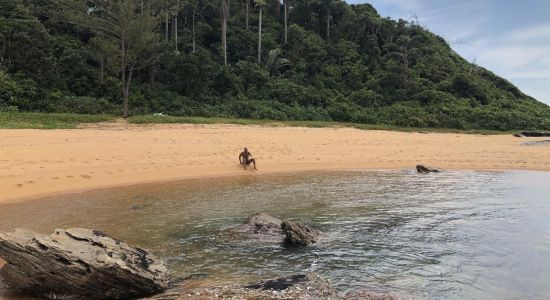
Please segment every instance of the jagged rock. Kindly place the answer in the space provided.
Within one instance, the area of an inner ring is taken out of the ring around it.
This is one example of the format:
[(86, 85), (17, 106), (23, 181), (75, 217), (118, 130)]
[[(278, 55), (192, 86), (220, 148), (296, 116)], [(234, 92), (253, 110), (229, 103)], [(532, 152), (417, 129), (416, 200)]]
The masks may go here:
[(305, 225), (296, 222), (286, 221), (282, 221), (265, 213), (261, 212), (250, 215), (245, 223), (231, 229), (228, 232), (233, 239), (237, 234), (237, 237), (244, 234), (246, 238), (272, 242), (284, 242), (287, 244), (298, 245), (308, 245), (316, 242), (321, 232)]
[(416, 168), (417, 172), (420, 173), (435, 173), (440, 172), (440, 170), (435, 168), (430, 167), (422, 165), (417, 165)]
[(281, 227), (286, 237), (284, 242), (291, 245), (304, 245), (306, 246), (315, 243), (318, 239), (320, 235), (320, 231), (299, 223), (294, 222), (286, 220), (282, 222)]
[(52, 235), (41, 235), (29, 230), (17, 229), (12, 233), (0, 234), (0, 257), (6, 261), (7, 265), (0, 269), (0, 275), (10, 289), (52, 299), (116, 299), (137, 297), (157, 293), (165, 289), (168, 285), (168, 272), (159, 259), (140, 248), (131, 246), (125, 243), (106, 236), (100, 232), (88, 229), (75, 228), (71, 229), (57, 229)]
[(230, 229), (229, 233), (240, 235), (244, 235), (248, 238), (256, 239), (260, 240), (273, 241), (282, 239), (283, 233), (281, 229), (281, 225), (282, 221), (263, 212), (259, 212), (249, 216), (245, 223), (238, 226)]
[(550, 137), (550, 132), (543, 132), (529, 131), (525, 131), (521, 133), (521, 134), (526, 137)]

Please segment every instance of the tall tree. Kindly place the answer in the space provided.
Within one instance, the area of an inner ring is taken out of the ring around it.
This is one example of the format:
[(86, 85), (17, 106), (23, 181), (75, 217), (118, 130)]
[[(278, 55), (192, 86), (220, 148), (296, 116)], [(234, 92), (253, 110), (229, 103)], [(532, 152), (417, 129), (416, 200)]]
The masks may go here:
[(222, 41), (222, 53), (224, 60), (224, 65), (227, 65), (227, 25), (229, 17), (230, 0), (221, 0), (222, 24), (221, 43)]
[(84, 1), (76, 0), (61, 0), (56, 3), (58, 9), (48, 14), (53, 17), (74, 25), (88, 29), (96, 35), (96, 42), (105, 45), (101, 49), (108, 52), (103, 54), (117, 59), (105, 61), (110, 69), (119, 74), (122, 88), (123, 112), (123, 118), (128, 117), (128, 102), (133, 71), (148, 66), (154, 59), (159, 51), (155, 51), (159, 37), (154, 33), (155, 23), (154, 18), (146, 14), (141, 14), (140, 0), (121, 0), (115, 1), (93, 0)]
[(403, 87), (406, 87), (408, 83), (409, 71), (412, 60), (421, 56), (424, 50), (429, 49), (429, 47), (422, 45), (422, 36), (415, 36), (411, 37), (406, 35), (402, 35), (397, 39), (395, 43), (386, 44), (386, 48), (389, 50), (388, 54), (398, 59), (402, 66)]
[(249, 27), (249, 12), (250, 0), (245, 0), (246, 4), (246, 8), (245, 25), (245, 30), (248, 31)]
[(196, 50), (196, 38), (195, 21), (197, 12), (199, 1), (200, 0), (195, 0), (195, 1), (192, 14), (192, 52), (194, 53)]
[(265, 6), (265, 0), (256, 0), (256, 5), (258, 6), (259, 10), (259, 14), (258, 33), (258, 63), (261, 63), (261, 54), (262, 50), (261, 46), (262, 38), (262, 8), (264, 4)]
[(285, 46), (288, 42), (288, 4), (288, 0), (282, 0), (285, 2), (283, 3), (284, 9), (284, 40)]

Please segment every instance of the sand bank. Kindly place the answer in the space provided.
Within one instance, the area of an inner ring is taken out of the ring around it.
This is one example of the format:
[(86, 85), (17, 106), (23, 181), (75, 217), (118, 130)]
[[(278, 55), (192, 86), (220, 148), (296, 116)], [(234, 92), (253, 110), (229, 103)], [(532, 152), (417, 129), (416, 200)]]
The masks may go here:
[[(213, 176), (238, 175), (256, 176), (265, 173), (317, 170), (354, 169), (412, 168), (420, 163), (448, 169), (496, 170), (503, 169), (534, 170), (550, 170), (550, 148), (545, 146), (525, 146), (521, 144), (527, 141), (537, 141), (545, 138), (516, 138), (510, 135), (494, 135), (490, 136), (446, 133), (410, 133), (386, 131), (366, 131), (348, 128), (310, 128), (221, 125), (130, 125), (114, 123), (93, 125), (77, 130), (0, 130), (0, 203), (22, 200), (44, 195), (147, 182)], [(246, 144), (258, 161), (259, 171), (245, 171), (238, 165), (238, 154)]]

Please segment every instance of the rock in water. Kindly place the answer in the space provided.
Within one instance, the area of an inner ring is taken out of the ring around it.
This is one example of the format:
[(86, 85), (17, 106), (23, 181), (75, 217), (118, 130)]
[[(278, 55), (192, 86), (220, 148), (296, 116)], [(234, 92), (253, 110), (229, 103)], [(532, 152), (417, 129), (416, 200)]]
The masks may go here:
[(11, 289), (18, 291), (53, 299), (115, 299), (136, 297), (158, 293), (168, 287), (168, 272), (159, 259), (140, 248), (131, 246), (125, 243), (106, 236), (100, 232), (88, 229), (74, 228), (64, 230), (59, 228), (51, 235), (41, 235), (29, 230), (17, 229), (12, 233), (0, 234), (0, 255), (7, 263), (0, 271), (0, 275)]
[(282, 221), (263, 212), (259, 212), (254, 214), (249, 217), (246, 223), (251, 227), (251, 229), (254, 233), (269, 234), (282, 234), (281, 225)]
[(430, 167), (422, 165), (417, 165), (416, 168), (417, 172), (420, 173), (435, 173), (440, 172), (440, 170), (435, 168)]
[(320, 235), (320, 231), (314, 229), (302, 224), (290, 221), (282, 221), (281, 227), (286, 237), (284, 242), (291, 245), (304, 245), (306, 246), (315, 243), (318, 239)]
[(277, 240), (281, 238), (283, 234), (281, 229), (281, 225), (282, 221), (263, 212), (261, 212), (250, 215), (245, 223), (238, 226), (230, 230), (231, 233), (244, 234), (248, 238), (261, 240), (268, 241)]

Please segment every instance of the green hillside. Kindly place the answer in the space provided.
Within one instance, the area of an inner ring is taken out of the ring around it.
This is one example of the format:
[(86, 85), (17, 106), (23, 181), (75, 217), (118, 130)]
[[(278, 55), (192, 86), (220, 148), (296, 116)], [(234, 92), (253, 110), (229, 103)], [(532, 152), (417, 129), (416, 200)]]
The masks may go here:
[[(124, 99), (128, 99), (128, 115), (140, 115), (160, 112), (175, 116), (333, 121), (397, 126), (495, 130), (532, 129), (550, 130), (550, 107), (524, 94), (508, 81), (479, 66), (469, 63), (452, 50), (443, 38), (416, 24), (381, 17), (370, 4), (351, 5), (335, 0), (288, 0), (284, 2), (259, 0), (255, 2), (220, 0), (89, 0), (0, 0), (0, 111), (27, 111), (99, 114), (123, 114)], [(260, 9), (262, 29), (259, 37)]]

